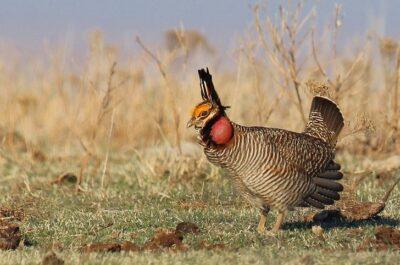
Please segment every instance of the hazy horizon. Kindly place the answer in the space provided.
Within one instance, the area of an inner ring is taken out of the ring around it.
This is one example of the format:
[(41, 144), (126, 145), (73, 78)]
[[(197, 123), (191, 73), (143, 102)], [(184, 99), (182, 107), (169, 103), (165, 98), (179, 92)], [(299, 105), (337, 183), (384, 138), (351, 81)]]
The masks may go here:
[[(139, 35), (145, 42), (161, 44), (163, 33), (168, 29), (181, 27), (198, 30), (207, 36), (212, 44), (220, 50), (225, 51), (232, 47), (235, 39), (246, 31), (251, 25), (253, 21), (251, 6), (261, 1), (241, 1), (180, 1), (176, 0), (160, 1), (137, 1), (119, 0), (113, 1), (99, 0), (73, 1), (31, 0), (3, 0), (0, 9), (0, 43), (31, 53), (43, 50), (47, 46), (52, 46), (68, 44), (72, 50), (82, 51), (86, 49), (88, 32), (99, 28), (104, 34), (106, 41), (116, 44), (126, 49), (135, 49), (134, 36)], [(342, 45), (357, 35), (362, 36), (372, 26), (381, 34), (398, 38), (400, 19), (397, 13), (400, 9), (400, 1), (390, 0), (383, 1), (363, 0), (347, 1), (306, 1), (306, 10), (315, 4), (317, 8), (318, 15), (317, 19), (318, 25), (326, 25), (327, 21), (332, 19), (332, 15), (335, 3), (341, 4), (343, 12), (343, 27), (339, 37)], [(275, 16), (278, 5), (282, 1), (269, 1), (269, 14)]]

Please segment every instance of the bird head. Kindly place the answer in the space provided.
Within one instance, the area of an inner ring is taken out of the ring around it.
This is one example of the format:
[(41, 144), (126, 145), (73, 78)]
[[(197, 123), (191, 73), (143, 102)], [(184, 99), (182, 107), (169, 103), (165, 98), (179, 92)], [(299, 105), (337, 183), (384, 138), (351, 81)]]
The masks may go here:
[(203, 69), (198, 70), (200, 81), (201, 94), (203, 101), (196, 105), (191, 114), (191, 119), (187, 122), (187, 127), (195, 126), (194, 127), (199, 130), (206, 128), (209, 123), (219, 117), (225, 116), (225, 109), (230, 108), (222, 105), (218, 95), (215, 89), (212, 81), (212, 77), (207, 67), (207, 70)]
[(222, 145), (229, 142), (233, 135), (233, 128), (231, 123), (224, 112), (228, 107), (222, 105), (218, 95), (215, 89), (212, 81), (212, 77), (208, 70), (202, 69), (198, 71), (200, 80), (201, 95), (203, 100), (202, 102), (196, 105), (192, 112), (191, 119), (187, 122), (187, 127), (194, 126), (199, 132), (200, 143), (205, 146), (214, 145)]

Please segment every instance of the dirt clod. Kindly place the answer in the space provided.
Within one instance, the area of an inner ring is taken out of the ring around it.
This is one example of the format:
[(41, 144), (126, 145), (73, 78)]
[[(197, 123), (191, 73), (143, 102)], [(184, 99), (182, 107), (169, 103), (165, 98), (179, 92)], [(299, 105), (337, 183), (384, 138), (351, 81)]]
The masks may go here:
[(188, 248), (182, 243), (183, 239), (183, 236), (176, 232), (177, 231), (160, 230), (143, 246), (144, 250), (150, 250), (154, 251), (157, 250), (170, 249), (174, 249), (182, 251), (184, 251)]
[(359, 251), (372, 250), (376, 250), (381, 251), (391, 249), (396, 250), (400, 250), (400, 230), (398, 229), (393, 228), (389, 227), (378, 227), (376, 230), (374, 239), (367, 239), (356, 249)]
[(58, 176), (57, 179), (52, 182), (52, 184), (58, 184), (56, 185), (67, 184), (73, 184), (77, 183), (78, 179), (76, 175), (72, 173), (66, 173)]
[(120, 252), (122, 249), (121, 244), (115, 243), (93, 243), (83, 247), (82, 250), (84, 252), (90, 253), (91, 252)]
[(182, 243), (183, 237), (179, 235), (174, 231), (160, 230), (146, 243), (142, 246), (139, 246), (129, 241), (126, 241), (122, 243), (95, 243), (87, 245), (82, 247), (82, 251), (87, 253), (94, 252), (104, 252), (137, 251), (159, 251), (171, 249), (172, 250), (184, 251), (188, 248)]
[(49, 251), (44, 257), (42, 261), (42, 265), (62, 265), (64, 264), (64, 260), (63, 260), (56, 255), (57, 254), (52, 251)]
[(5, 250), (14, 250), (18, 247), (21, 240), (21, 234), (18, 225), (3, 221), (1, 221), (0, 224), (0, 249)]
[(133, 251), (140, 251), (141, 249), (141, 247), (129, 241), (126, 241), (121, 244), (121, 250), (124, 251), (128, 251), (126, 252)]
[[(140, 246), (128, 241), (121, 243), (95, 243), (84, 246), (80, 249), (84, 252), (99, 252), (142, 251), (157, 251), (155, 252), (164, 251), (187, 251), (190, 247), (183, 243), (184, 236), (188, 234), (192, 234), (196, 235), (199, 234), (200, 230), (196, 224), (188, 222), (180, 222), (174, 230), (168, 229), (160, 229), (156, 231), (155, 235), (148, 240), (144, 245)], [(212, 244), (202, 241), (200, 244), (200, 249), (215, 250), (215, 249), (220, 250), (225, 249), (224, 243)]]
[(181, 235), (190, 234), (198, 234), (199, 232), (199, 228), (196, 224), (188, 222), (182, 222), (177, 225), (175, 231), (177, 232), (175, 233), (180, 233)]
[(122, 243), (95, 243), (89, 244), (81, 248), (82, 251), (87, 253), (94, 252), (113, 252), (128, 251), (126, 252), (133, 251), (139, 251), (143, 248), (129, 241), (126, 241)]

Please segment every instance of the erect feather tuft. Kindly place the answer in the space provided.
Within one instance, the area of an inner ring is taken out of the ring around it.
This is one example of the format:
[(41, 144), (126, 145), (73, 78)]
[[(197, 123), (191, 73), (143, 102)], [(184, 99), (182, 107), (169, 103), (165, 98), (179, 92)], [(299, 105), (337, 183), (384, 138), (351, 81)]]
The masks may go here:
[(212, 76), (209, 72), (208, 68), (205, 69), (207, 70), (203, 69), (198, 70), (198, 72), (200, 80), (201, 94), (203, 99), (212, 102), (218, 106), (219, 106), (222, 111), (230, 107), (228, 106), (224, 106), (222, 105), (219, 97), (216, 91), (212, 80)]

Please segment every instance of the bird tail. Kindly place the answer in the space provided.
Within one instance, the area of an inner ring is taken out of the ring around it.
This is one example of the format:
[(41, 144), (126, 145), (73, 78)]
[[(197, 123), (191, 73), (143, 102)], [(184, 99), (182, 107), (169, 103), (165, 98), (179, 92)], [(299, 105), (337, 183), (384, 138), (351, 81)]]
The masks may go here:
[(330, 145), (330, 146), (335, 147), (337, 140), (338, 136), (344, 125), (344, 121), (343, 116), (338, 107), (336, 103), (329, 99), (324, 97), (319, 96), (315, 96), (313, 99), (309, 116), (309, 121), (305, 129), (304, 133), (311, 136), (321, 139)]
[(305, 198), (303, 200), (299, 206), (311, 206), (322, 209), (327, 205), (332, 205), (336, 201), (340, 199), (339, 192), (343, 191), (343, 186), (337, 181), (343, 178), (343, 175), (340, 171), (340, 165), (336, 163), (332, 159), (328, 164), (323, 172), (320, 173), (312, 179), (316, 186), (316, 190)]

